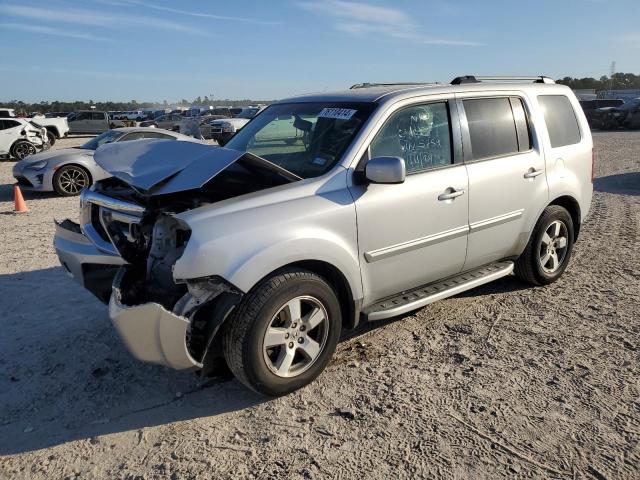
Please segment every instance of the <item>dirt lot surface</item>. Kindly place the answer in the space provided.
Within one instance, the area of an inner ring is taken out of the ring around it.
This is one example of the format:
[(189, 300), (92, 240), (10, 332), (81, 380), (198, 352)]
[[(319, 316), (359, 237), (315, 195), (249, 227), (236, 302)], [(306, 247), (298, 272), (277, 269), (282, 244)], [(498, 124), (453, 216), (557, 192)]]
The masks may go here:
[[(214, 379), (203, 383), (198, 377), (140, 363), (129, 356), (111, 326), (104, 306), (65, 275), (52, 248), (53, 218), (77, 217), (78, 200), (26, 193), (30, 214), (13, 215), (11, 161), (0, 162), (0, 443), (0, 478), (381, 478), (567, 478), (622, 479), (640, 478), (640, 399), (640, 132), (594, 133), (598, 157), (596, 189), (591, 215), (583, 230), (567, 272), (555, 285), (535, 289), (510, 278), (435, 304), (398, 320), (363, 328), (342, 343), (327, 371), (313, 385), (284, 398), (269, 400), (253, 394), (233, 380)], [(71, 144), (73, 140), (58, 142), (58, 148)]]

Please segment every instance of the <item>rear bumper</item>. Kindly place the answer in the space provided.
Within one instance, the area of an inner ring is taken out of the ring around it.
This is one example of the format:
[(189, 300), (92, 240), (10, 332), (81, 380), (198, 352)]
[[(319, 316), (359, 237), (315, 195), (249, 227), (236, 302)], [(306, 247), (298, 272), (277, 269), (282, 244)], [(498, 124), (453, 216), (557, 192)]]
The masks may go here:
[(121, 269), (114, 281), (113, 291), (109, 304), (109, 315), (117, 331), (130, 353), (139, 360), (169, 367), (178, 370), (196, 370), (202, 368), (202, 364), (193, 359), (187, 348), (186, 338), (190, 322), (187, 318), (178, 316), (156, 303), (147, 303), (131, 306), (124, 305), (121, 300), (120, 286), (125, 269)]

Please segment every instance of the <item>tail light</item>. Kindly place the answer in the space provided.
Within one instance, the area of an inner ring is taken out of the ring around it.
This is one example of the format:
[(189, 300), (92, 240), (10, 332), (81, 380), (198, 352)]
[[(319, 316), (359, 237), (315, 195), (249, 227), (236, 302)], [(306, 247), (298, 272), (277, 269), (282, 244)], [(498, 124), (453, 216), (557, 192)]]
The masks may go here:
[(592, 157), (591, 176), (591, 181), (593, 184), (595, 177), (595, 165), (596, 155), (595, 148), (592, 148)]

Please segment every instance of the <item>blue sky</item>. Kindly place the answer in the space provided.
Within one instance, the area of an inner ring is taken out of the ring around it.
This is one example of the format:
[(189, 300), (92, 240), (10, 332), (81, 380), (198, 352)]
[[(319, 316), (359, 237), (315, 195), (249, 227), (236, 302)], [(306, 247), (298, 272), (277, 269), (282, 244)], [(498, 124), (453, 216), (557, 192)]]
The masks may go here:
[(0, 100), (21, 99), (27, 101), (54, 100), (179, 100), (214, 94), (214, 98), (276, 99), (301, 93), (341, 88), (358, 82), (421, 81), (448, 81), (459, 74), (544, 74), (554, 77), (608, 75), (611, 61), (615, 59), (618, 71), (640, 73), (640, 0), (368, 0), (240, 0), (232, 1), (212, 0), (45, 0), (0, 0)]

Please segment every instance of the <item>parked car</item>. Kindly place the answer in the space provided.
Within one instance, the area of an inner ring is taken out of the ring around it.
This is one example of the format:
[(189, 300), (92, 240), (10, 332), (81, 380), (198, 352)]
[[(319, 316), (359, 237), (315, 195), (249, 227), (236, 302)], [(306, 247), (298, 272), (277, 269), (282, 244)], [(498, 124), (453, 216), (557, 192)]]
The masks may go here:
[[(96, 152), (95, 162), (115, 177), (82, 191), (80, 225), (67, 220), (57, 226), (54, 244), (62, 265), (89, 290), (108, 305), (111, 320), (130, 352), (141, 360), (184, 370), (202, 369), (205, 375), (220, 356), (243, 384), (265, 395), (283, 395), (310, 383), (328, 364), (344, 328), (353, 328), (362, 320), (374, 321), (397, 316), (513, 273), (530, 284), (545, 285), (557, 280), (566, 268), (592, 199), (593, 147), (589, 125), (572, 90), (543, 77), (508, 79), (460, 77), (448, 85), (370, 85), (364, 88), (285, 99), (268, 107), (221, 148), (185, 142), (137, 142), (104, 146)], [(260, 141), (261, 132), (293, 118), (287, 125), (290, 142)], [(307, 143), (298, 140), (300, 131), (307, 133)]]
[(602, 120), (602, 124), (604, 128), (640, 128), (640, 97), (633, 99), (625, 102), (619, 106), (602, 108), (597, 110), (601, 116)]
[(33, 121), (46, 128), (50, 145), (54, 145), (56, 140), (65, 137), (69, 134), (70, 128), (66, 117), (48, 117), (40, 115), (32, 118)]
[(43, 115), (47, 118), (65, 118), (72, 112), (48, 112)]
[(168, 114), (162, 115), (154, 119), (141, 122), (140, 125), (142, 127), (155, 127), (169, 130), (174, 131), (179, 131), (180, 123), (184, 118), (179, 114), (171, 113), (173, 114)]
[(44, 191), (54, 191), (60, 195), (67, 196), (78, 195), (83, 188), (88, 187), (94, 182), (112, 176), (96, 164), (93, 158), (96, 150), (102, 145), (144, 139), (157, 139), (187, 141), (193, 141), (193, 139), (174, 132), (153, 128), (129, 127), (109, 130), (83, 144), (82, 146), (58, 150), (51, 150), (30, 156), (15, 165), (13, 169), (13, 175), (20, 186), (25, 190)]
[(183, 117), (183, 118), (179, 125), (179, 131), (184, 134), (197, 138), (212, 139), (210, 122), (214, 120), (229, 117), (230, 113), (229, 109), (225, 107), (222, 108), (214, 108), (202, 111), (200, 115), (187, 117)]
[(34, 154), (39, 150), (44, 148), (48, 148), (46, 129), (29, 120), (21, 118), (0, 118), (0, 157), (12, 157), (19, 160)]
[(263, 107), (248, 107), (242, 109), (236, 116), (213, 120), (209, 122), (210, 134), (208, 138), (214, 139), (221, 146), (227, 143), (235, 133), (243, 127), (255, 116), (265, 108)]
[(15, 118), (16, 116), (15, 110), (13, 109), (4, 108), (0, 108), (0, 118)]
[(69, 127), (69, 133), (74, 134), (92, 134), (101, 133), (109, 129), (135, 126), (135, 122), (126, 120), (115, 119), (111, 118), (107, 112), (91, 110), (89, 111), (82, 111), (71, 113), (67, 119)]
[(579, 102), (591, 128), (604, 128), (603, 118), (606, 112), (611, 108), (621, 106), (624, 102), (620, 99), (598, 99), (594, 100), (582, 100)]

